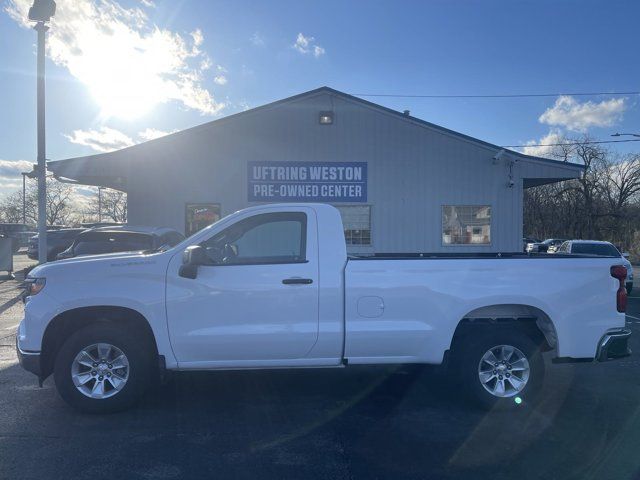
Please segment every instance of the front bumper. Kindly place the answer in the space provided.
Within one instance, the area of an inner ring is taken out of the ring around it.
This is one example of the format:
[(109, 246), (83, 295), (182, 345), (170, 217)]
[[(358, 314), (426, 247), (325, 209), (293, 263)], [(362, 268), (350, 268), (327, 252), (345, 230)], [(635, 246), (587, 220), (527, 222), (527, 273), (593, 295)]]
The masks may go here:
[(35, 352), (25, 351), (20, 348), (18, 340), (18, 336), (16, 336), (16, 350), (19, 362), (22, 368), (34, 374), (39, 377), (41, 377), (41, 373), (40, 352)]
[(630, 329), (623, 328), (621, 329), (607, 332), (599, 341), (595, 359), (598, 361), (603, 361), (625, 357), (631, 355), (631, 350), (628, 344), (629, 339), (632, 333)]

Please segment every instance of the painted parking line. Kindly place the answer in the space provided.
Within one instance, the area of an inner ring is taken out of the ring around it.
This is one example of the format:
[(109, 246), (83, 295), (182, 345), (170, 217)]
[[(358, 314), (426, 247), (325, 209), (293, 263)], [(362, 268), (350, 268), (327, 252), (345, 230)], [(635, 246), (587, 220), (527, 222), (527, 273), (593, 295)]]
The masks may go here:
[(628, 314), (626, 314), (626, 317), (632, 318), (632, 319), (640, 321), (640, 318), (638, 317), (633, 316)]

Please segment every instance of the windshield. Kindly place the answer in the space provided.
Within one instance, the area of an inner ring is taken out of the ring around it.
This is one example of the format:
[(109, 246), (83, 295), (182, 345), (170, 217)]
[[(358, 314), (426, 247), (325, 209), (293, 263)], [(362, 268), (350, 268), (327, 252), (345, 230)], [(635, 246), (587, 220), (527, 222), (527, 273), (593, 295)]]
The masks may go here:
[(153, 245), (152, 236), (138, 233), (124, 232), (91, 232), (81, 236), (77, 240), (73, 250), (74, 255), (86, 255), (146, 250), (151, 249)]
[(606, 256), (620, 256), (619, 252), (613, 245), (604, 243), (600, 244), (592, 243), (574, 243), (572, 247), (572, 253), (580, 254), (584, 254)]

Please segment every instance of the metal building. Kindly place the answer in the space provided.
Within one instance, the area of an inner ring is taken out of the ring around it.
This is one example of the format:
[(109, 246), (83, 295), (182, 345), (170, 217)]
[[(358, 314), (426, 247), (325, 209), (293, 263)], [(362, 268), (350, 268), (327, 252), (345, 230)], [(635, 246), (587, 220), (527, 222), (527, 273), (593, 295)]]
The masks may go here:
[(260, 202), (317, 201), (334, 204), (341, 210), (349, 251), (356, 253), (419, 252), (493, 252), (522, 250), (523, 189), (580, 176), (582, 166), (523, 155), (427, 122), (329, 88), (324, 87), (117, 151), (47, 163), (56, 177), (88, 185), (111, 187), (127, 192), (130, 224), (169, 226), (189, 234), (222, 216)]

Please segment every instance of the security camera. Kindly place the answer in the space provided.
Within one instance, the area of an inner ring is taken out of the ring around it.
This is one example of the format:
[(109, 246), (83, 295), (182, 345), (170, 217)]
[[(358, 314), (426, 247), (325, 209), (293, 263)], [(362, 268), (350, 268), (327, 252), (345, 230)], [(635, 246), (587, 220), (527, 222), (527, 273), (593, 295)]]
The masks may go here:
[(496, 153), (493, 157), (493, 164), (497, 164), (505, 154), (505, 150), (503, 149), (500, 150), (500, 151)]

